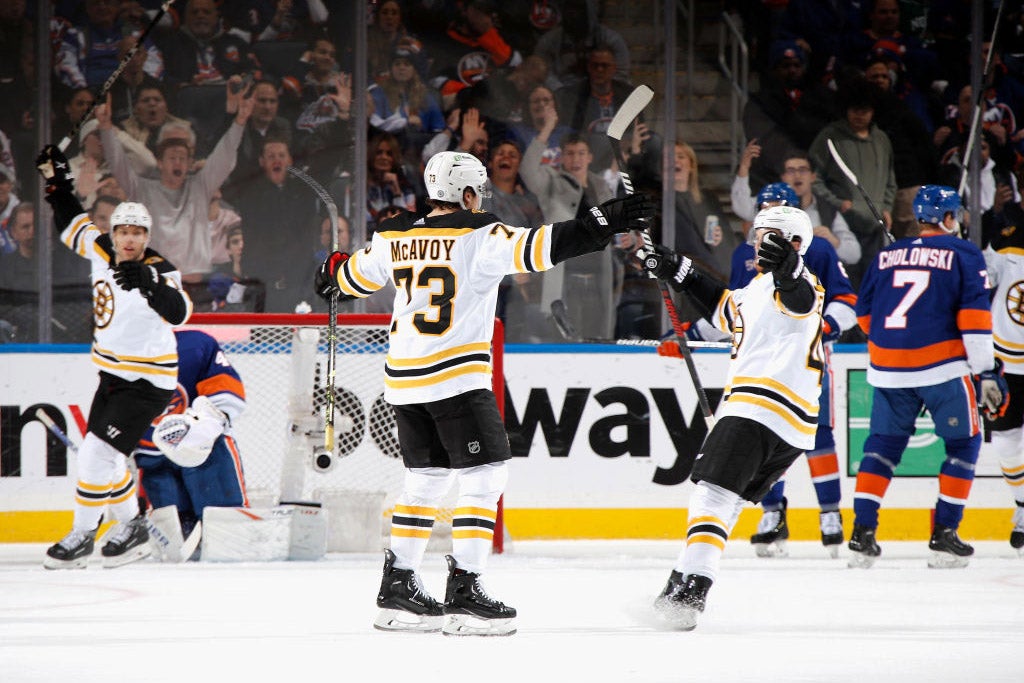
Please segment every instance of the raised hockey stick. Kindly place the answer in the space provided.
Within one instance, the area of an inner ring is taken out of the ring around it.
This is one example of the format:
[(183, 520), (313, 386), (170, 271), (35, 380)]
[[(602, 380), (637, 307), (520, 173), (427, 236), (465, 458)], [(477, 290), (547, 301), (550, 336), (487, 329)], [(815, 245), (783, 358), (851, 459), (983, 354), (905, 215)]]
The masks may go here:
[(121, 60), (116, 68), (109, 76), (95, 95), (95, 98), (83, 114), (66, 135), (61, 140), (57, 147), (64, 153), (70, 144), (96, 107), (105, 102), (107, 94), (139, 50), (150, 33), (168, 11), (174, 0), (165, 0), (138, 38), (133, 46)]
[[(963, 154), (961, 174), (957, 189), (958, 194), (963, 197), (966, 189), (968, 169), (973, 148), (977, 141), (978, 129), (982, 114), (982, 102), (987, 88), (982, 87), (974, 96), (974, 104), (969, 135)], [(986, 57), (981, 82), (986, 83), (989, 77), (992, 55), (994, 51), (996, 39), (998, 35), (1004, 2), (1000, 2), (996, 14), (992, 29), (992, 35), (990, 41), (990, 48)]]
[(895, 241), (893, 236), (886, 227), (882, 216), (868, 194), (860, 184), (856, 175), (841, 157), (832, 139), (830, 137), (826, 142), (830, 154), (842, 172), (853, 185), (857, 188), (864, 199), (882, 231), (885, 238), (886, 245), (891, 244)]
[[(329, 300), (328, 325), (327, 397), (324, 438), (324, 449), (329, 457), (334, 452), (335, 434), (335, 407), (336, 399), (335, 392), (338, 302), (336, 293)], [(327, 209), (331, 223), (332, 235), (331, 252), (337, 251), (339, 247), (339, 231), (337, 206), (330, 194), (315, 180), (302, 170), (295, 167), (288, 167), (287, 172), (309, 186), (324, 204)], [(314, 455), (314, 461), (319, 461), (321, 453)]]
[[(653, 98), (653, 90), (645, 85), (639, 85), (630, 94), (618, 109), (607, 129), (607, 134), (613, 141), (612, 146), (619, 169), (619, 175), (627, 194), (632, 195), (634, 191), (620, 147), (621, 139), (629, 125), (638, 118), (642, 111)], [(679, 316), (667, 284), (655, 278), (674, 331), (676, 335), (709, 432), (715, 424), (715, 419), (695, 366), (691, 353), (686, 341), (686, 330)], [(646, 226), (641, 232), (645, 250), (653, 252), (653, 241), (649, 230)]]
[[(47, 413), (43, 408), (37, 408), (35, 415), (38, 420), (74, 454), (78, 454), (78, 448)], [(156, 526), (147, 514), (146, 519), (147, 529), (155, 542), (160, 547), (161, 557), (168, 557), (175, 543), (157, 524)], [(179, 562), (183, 562), (190, 558), (198, 546), (201, 539), (201, 521), (198, 521), (188, 538), (184, 540), (180, 548), (176, 550)], [(138, 477), (133, 471), (133, 475), (137, 481)], [(131, 467), (134, 471), (134, 463)]]
[[(634, 347), (649, 347), (658, 348), (664, 340), (654, 339), (639, 339), (625, 338), (621, 339), (581, 337), (568, 316), (567, 308), (562, 300), (558, 299), (552, 302), (551, 307), (552, 318), (560, 334), (568, 341), (577, 343), (610, 345)], [(691, 348), (731, 349), (733, 344), (726, 342), (719, 342), (697, 341), (688, 340), (687, 345)]]

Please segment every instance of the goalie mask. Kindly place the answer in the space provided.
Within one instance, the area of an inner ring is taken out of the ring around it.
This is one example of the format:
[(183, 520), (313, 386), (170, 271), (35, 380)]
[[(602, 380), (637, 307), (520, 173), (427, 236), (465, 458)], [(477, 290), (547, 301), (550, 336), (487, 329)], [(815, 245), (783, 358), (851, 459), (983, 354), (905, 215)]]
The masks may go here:
[(154, 430), (153, 440), (158, 449), (172, 462), (182, 467), (196, 467), (204, 463), (212, 450), (214, 443), (223, 433), (227, 425), (227, 418), (206, 396), (199, 396), (184, 413), (165, 416)]
[(486, 190), (487, 172), (483, 164), (472, 154), (446, 151), (434, 155), (427, 164), (424, 171), (424, 180), (429, 198), (458, 204), (464, 209), (468, 208), (463, 199), (464, 189), (469, 187), (481, 198), (489, 197), (490, 193)]
[(754, 218), (753, 227), (755, 234), (758, 229), (766, 229), (779, 230), (789, 243), (796, 239), (801, 240), (798, 252), (801, 256), (805, 255), (813, 237), (813, 228), (809, 217), (806, 212), (798, 208), (780, 205), (761, 210)]

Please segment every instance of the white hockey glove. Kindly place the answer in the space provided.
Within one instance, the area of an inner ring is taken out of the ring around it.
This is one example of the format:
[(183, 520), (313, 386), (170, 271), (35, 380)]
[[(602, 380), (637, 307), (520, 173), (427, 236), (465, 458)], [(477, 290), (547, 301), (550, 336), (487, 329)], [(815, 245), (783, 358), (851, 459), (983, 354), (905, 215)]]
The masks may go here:
[(196, 467), (205, 462), (216, 440), (224, 431), (228, 423), (227, 417), (205, 396), (199, 396), (183, 414), (169, 415), (160, 422), (154, 431), (154, 443), (169, 460), (182, 467)]

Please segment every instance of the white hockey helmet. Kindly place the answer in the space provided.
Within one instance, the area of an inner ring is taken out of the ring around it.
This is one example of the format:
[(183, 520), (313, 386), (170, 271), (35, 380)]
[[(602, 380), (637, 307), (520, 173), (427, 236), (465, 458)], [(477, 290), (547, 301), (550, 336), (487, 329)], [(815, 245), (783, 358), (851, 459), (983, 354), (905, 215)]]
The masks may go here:
[(424, 171), (424, 179), (428, 197), (432, 199), (459, 204), (463, 209), (467, 208), (463, 201), (463, 190), (469, 186), (481, 198), (490, 196), (486, 190), (487, 172), (485, 167), (472, 153), (445, 151), (434, 155), (428, 162)]
[(813, 228), (808, 214), (800, 208), (779, 205), (767, 208), (758, 212), (754, 219), (753, 229), (772, 229), (779, 230), (788, 242), (799, 238), (800, 244), (798, 252), (801, 256), (805, 254), (813, 238)]
[(140, 203), (124, 201), (116, 206), (110, 217), (110, 224), (111, 228), (121, 225), (130, 225), (142, 227), (149, 231), (152, 229), (152, 219), (150, 214), (144, 205)]

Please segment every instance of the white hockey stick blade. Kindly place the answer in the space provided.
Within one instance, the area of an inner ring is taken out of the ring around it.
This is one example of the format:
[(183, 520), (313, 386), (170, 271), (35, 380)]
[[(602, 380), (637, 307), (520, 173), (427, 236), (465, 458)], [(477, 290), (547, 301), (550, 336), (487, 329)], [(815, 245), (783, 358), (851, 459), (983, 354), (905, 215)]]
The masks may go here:
[(844, 161), (840, 155), (832, 140), (833, 139), (827, 139), (827, 146), (832, 157), (843, 173), (850, 181), (855, 186), (859, 185), (857, 177), (854, 173)]
[(620, 141), (627, 127), (634, 121), (653, 98), (654, 94), (653, 90), (645, 85), (638, 85), (619, 108), (609, 125), (607, 131), (608, 136)]

